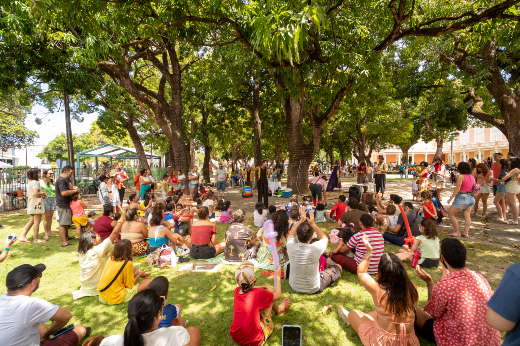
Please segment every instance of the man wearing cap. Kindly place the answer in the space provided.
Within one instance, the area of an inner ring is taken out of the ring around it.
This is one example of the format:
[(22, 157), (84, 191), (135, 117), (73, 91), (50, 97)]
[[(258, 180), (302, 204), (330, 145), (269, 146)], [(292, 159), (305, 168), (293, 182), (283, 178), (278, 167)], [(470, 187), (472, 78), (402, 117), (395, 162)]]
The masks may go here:
[(380, 190), (382, 195), (381, 199), (384, 200), (384, 196), (386, 181), (386, 175), (388, 171), (388, 166), (384, 161), (384, 157), (381, 155), (379, 155), (378, 160), (379, 161), (375, 168), (376, 172), (375, 179), (376, 189), (376, 193), (379, 193)]
[(216, 171), (217, 192), (217, 197), (220, 198), (221, 196), (224, 197), (224, 193), (226, 186), (226, 181), (228, 177), (227, 169), (224, 169), (222, 163), (219, 163), (219, 167)]
[[(70, 312), (56, 305), (50, 303), (42, 299), (31, 297), (34, 291), (38, 289), (43, 272), (46, 268), (44, 264), (33, 265), (24, 264), (15, 268), (7, 274), (6, 280), (7, 292), (0, 296), (0, 333), (2, 346), (76, 346), (84, 338), (90, 335), (91, 330), (80, 325), (52, 340), (48, 339), (55, 332), (66, 326), (72, 317)], [(50, 320), (53, 324), (48, 328), (43, 324)]]
[(64, 247), (73, 245), (67, 242), (70, 238), (68, 234), (68, 229), (72, 222), (72, 212), (70, 207), (70, 203), (72, 200), (71, 195), (79, 191), (77, 186), (72, 186), (70, 179), (73, 173), (73, 168), (68, 165), (62, 168), (62, 174), (57, 179), (55, 185), (56, 203), (59, 222), (59, 233), (61, 241), (61, 246)]

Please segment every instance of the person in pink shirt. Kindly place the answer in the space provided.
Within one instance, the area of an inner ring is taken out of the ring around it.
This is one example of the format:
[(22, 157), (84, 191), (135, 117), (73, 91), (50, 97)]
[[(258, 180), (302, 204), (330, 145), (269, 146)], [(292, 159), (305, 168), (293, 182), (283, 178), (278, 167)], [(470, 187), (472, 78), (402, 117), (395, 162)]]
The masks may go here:
[(486, 164), (480, 162), (472, 173), (476, 179), (476, 184), (481, 186), (480, 191), (475, 197), (475, 204), (472, 216), (477, 216), (478, 212), (478, 208), (479, 200), (482, 199), (482, 213), (481, 220), (488, 220), (486, 215), (487, 211), (487, 205), (489, 195), (491, 191), (490, 186), (491, 181), (490, 179), (494, 177), (492, 170), (489, 169)]
[[(498, 152), (493, 155), (493, 157), (494, 161), (491, 166), (491, 170), (493, 174), (493, 177), (497, 178), (499, 175), (501, 171), (501, 167), (499, 163), (503, 156), (502, 153)], [(497, 185), (498, 181), (494, 181), (493, 184), (493, 195), (495, 196), (497, 192)]]
[(340, 195), (337, 202), (332, 209), (330, 213), (329, 218), (334, 220), (337, 223), (345, 211), (347, 206), (345, 205), (346, 198), (344, 195)]
[(501, 338), (500, 332), (494, 329), (486, 320), (486, 315), (488, 308), (487, 303), (492, 295), (491, 287), (485, 278), (479, 274), (466, 268), (466, 247), (458, 239), (450, 238), (444, 238), (441, 244), (441, 253), (440, 260), (442, 264), (443, 277), (434, 285), (431, 276), (417, 265), (416, 274), (427, 283), (428, 291), (428, 301), (423, 309), (416, 307), (416, 319), (415, 326), (423, 335), (440, 346), (457, 345), (488, 346), (500, 346)]

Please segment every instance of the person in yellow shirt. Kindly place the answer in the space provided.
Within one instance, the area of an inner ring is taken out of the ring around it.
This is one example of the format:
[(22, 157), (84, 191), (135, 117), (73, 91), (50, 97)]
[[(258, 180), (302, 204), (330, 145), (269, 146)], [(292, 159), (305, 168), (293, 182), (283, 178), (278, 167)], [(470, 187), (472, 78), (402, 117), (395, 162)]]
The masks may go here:
[(386, 175), (388, 171), (388, 166), (384, 161), (384, 156), (380, 155), (379, 155), (378, 159), (378, 163), (375, 167), (376, 174), (375, 175), (376, 193), (377, 195), (380, 191), (381, 193), (381, 199), (384, 200), (384, 196), (386, 183)]
[[(152, 279), (148, 279), (150, 273), (140, 271), (133, 267), (132, 256), (132, 248), (130, 240), (124, 239), (116, 243), (112, 255), (108, 260), (103, 271), (99, 284), (97, 288), (100, 293), (99, 298), (100, 302), (104, 304), (110, 304), (115, 305), (128, 301), (137, 293), (147, 288)], [(140, 278), (145, 279), (136, 286), (135, 285)]]

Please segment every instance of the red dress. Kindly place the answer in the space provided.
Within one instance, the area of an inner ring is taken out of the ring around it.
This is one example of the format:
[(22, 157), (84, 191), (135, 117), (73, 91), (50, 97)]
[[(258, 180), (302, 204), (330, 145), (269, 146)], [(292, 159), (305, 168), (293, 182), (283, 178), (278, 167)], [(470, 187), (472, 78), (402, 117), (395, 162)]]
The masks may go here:
[[(434, 213), (435, 207), (433, 202), (431, 201), (427, 201), (422, 204), (422, 205), (424, 208), (429, 210), (432, 215), (434, 215)], [(425, 211), (424, 212), (424, 217), (427, 218), (433, 218), (433, 216), (432, 216)]]

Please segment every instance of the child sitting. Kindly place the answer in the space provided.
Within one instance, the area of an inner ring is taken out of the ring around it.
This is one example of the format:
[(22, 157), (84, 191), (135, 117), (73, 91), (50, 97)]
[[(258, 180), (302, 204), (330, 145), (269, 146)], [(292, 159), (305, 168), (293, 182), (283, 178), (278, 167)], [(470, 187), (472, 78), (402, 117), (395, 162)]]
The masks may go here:
[(95, 222), (94, 216), (95, 218), (96, 214), (95, 210), (91, 210), (93, 211), (90, 211), (87, 215), (89, 219), (90, 224), (93, 226), (94, 226)]
[(243, 262), (235, 272), (235, 279), (238, 287), (234, 290), (233, 318), (230, 330), (230, 335), (235, 342), (240, 345), (247, 345), (258, 346), (264, 343), (271, 334), (274, 328), (274, 326), (271, 316), (272, 310), (277, 315), (281, 315), (289, 309), (290, 305), (289, 299), (284, 299), (280, 305), (278, 301), (281, 297), (281, 284), (280, 279), (281, 273), (281, 269), (275, 269), (276, 290), (269, 286), (261, 286), (255, 287), (256, 280), (254, 272), (255, 268), (252, 262)]
[(332, 209), (329, 216), (331, 222), (333, 222), (337, 223), (345, 211), (346, 210), (346, 206), (345, 202), (346, 200), (346, 196), (342, 195), (340, 195), (337, 202)]
[(322, 222), (326, 222), (327, 220), (325, 216), (325, 207), (324, 203), (320, 202), (318, 203), (317, 204), (316, 209), (315, 222), (317, 223)]
[(374, 205), (370, 204), (371, 205), (367, 205), (367, 212), (375, 219), (378, 213), (378, 210)]
[(257, 202), (255, 207), (254, 216), (254, 223), (255, 227), (263, 227), (264, 222), (267, 215), (267, 210), (263, 209), (264, 207), (263, 203), (261, 202)]
[(168, 299), (169, 282), (167, 278), (163, 276), (158, 276), (153, 279), (148, 286), (148, 288), (157, 292), (163, 301), (163, 310), (161, 315), (161, 319), (159, 323), (158, 328), (167, 328), (171, 326), (181, 326), (187, 329), (187, 324), (181, 316), (182, 306), (180, 305), (165, 304)]
[(382, 234), (384, 234), (388, 228), (389, 226), (389, 221), (387, 216), (379, 213), (376, 213), (376, 215), (374, 218), (374, 222), (376, 230), (377, 230)]
[[(322, 254), (319, 259), (319, 272), (321, 272), (325, 270), (328, 266), (327, 260), (324, 255), (325, 254)], [(310, 242), (310, 244), (312, 244), (320, 240), (317, 238), (312, 238)]]
[(420, 194), (421, 200), (423, 201), (422, 205), (423, 209), (424, 217), (428, 219), (429, 218), (437, 219), (438, 218), (436, 209), (434, 204), (431, 200), (432, 198), (432, 194), (428, 191), (422, 191)]
[(423, 219), (419, 225), (419, 231), (423, 234), (416, 237), (411, 249), (406, 245), (403, 245), (403, 247), (396, 256), (402, 261), (411, 261), (415, 251), (420, 249), (421, 257), (418, 263), (421, 267), (426, 268), (438, 267), (440, 259), (440, 247), (439, 232), (434, 220), (432, 219)]
[(202, 202), (203, 200), (202, 206), (206, 206), (208, 209), (210, 214), (209, 218), (214, 220), (215, 216), (214, 197), (214, 193), (211, 191), (209, 191), (203, 195), (202, 198)]
[(219, 222), (221, 223), (219, 224), (229, 224), (233, 222), (232, 217), (232, 210), (230, 207), (231, 202), (229, 201), (219, 200), (217, 207), (221, 214)]
[[(353, 253), (348, 251), (350, 250), (346, 245), (350, 239), (355, 233), (355, 229), (353, 223), (340, 229), (338, 236), (339, 240), (337, 247), (333, 250), (327, 253), (325, 257), (331, 258), (331, 260), (337, 263), (334, 257), (341, 256), (346, 256), (343, 254), (350, 252), (346, 255), (353, 258)], [(341, 262), (340, 258), (335, 258)]]
[(412, 192), (413, 200), (415, 201), (419, 194), (419, 186), (418, 182), (417, 177), (416, 175), (413, 176), (412, 185)]
[(267, 215), (266, 216), (266, 220), (271, 220), (272, 214), (273, 214), (277, 211), (276, 206), (272, 205), (270, 206), (269, 206)]
[(80, 192), (77, 192), (71, 195), (72, 200), (70, 203), (70, 207), (72, 211), (72, 221), (76, 227), (77, 236), (79, 240), (82, 233), (91, 229), (91, 225), (86, 215), (84, 210), (87, 206), (83, 199), (80, 195)]
[(207, 187), (205, 179), (202, 179), (200, 186), (200, 192), (202, 195), (206, 194), (209, 190), (208, 185)]
[(398, 219), (398, 215), (395, 215), (397, 210), (396, 206), (391, 204), (386, 208), (386, 213), (388, 216), (389, 223), (388, 228), (392, 228), (396, 227)]
[(441, 202), (440, 203), (440, 198), (437, 198), (438, 193), (436, 188), (431, 191), (432, 197), (431, 201), (432, 201), (435, 207), (436, 212), (438, 217), (436, 220), (437, 225), (441, 225), (443, 224), (442, 219), (443, 217), (441, 212), (444, 208)]
[(287, 213), (288, 216), (290, 212), (292, 207), (295, 205), (298, 207), (299, 207), (298, 200), (298, 195), (294, 195), (290, 198), (290, 202), (286, 204), (285, 209)]
[(297, 223), (300, 217), (300, 212), (297, 206), (296, 206), (290, 210), (289, 215), (289, 230)]

